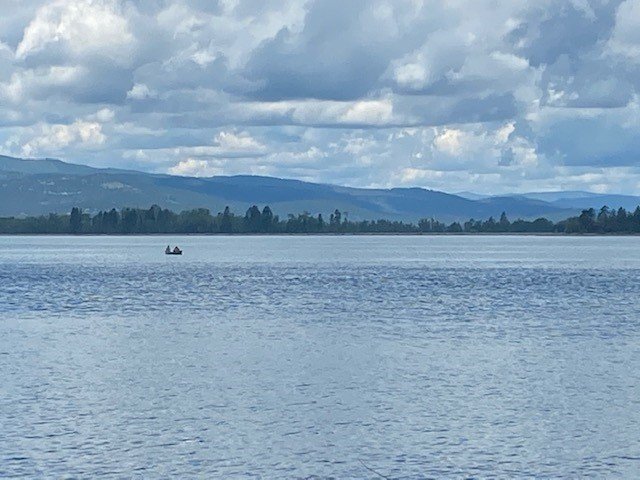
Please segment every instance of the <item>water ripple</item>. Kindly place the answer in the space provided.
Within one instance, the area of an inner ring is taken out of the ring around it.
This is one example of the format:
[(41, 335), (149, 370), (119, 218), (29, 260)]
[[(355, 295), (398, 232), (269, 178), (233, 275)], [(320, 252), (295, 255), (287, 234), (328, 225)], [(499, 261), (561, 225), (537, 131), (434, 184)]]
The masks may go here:
[[(634, 239), (433, 238), (298, 238), (264, 239), (184, 238), (185, 258), (168, 260), (156, 255), (155, 239), (127, 239), (132, 249), (124, 251), (122, 239), (13, 238), (0, 257), (0, 477), (211, 478), (375, 478), (374, 471), (390, 478), (640, 477), (640, 281), (640, 245)], [(616, 251), (624, 252), (625, 262), (602, 261)]]

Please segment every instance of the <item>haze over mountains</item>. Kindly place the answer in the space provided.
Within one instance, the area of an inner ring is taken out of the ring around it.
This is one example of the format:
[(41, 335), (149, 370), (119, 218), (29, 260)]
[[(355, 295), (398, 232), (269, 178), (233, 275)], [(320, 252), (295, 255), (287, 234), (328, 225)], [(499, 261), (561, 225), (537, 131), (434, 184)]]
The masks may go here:
[[(617, 194), (603, 194), (581, 191), (559, 191), (557, 192), (532, 192), (520, 194), (512, 194), (507, 196), (515, 198), (523, 198), (542, 201), (556, 207), (560, 208), (577, 209), (600, 208), (605, 205), (616, 209), (620, 207), (630, 210), (634, 210), (640, 203), (640, 196), (625, 195)], [(480, 200), (488, 198), (497, 198), (468, 192), (462, 192), (457, 195), (474, 200)]]
[(74, 205), (92, 211), (125, 207), (147, 207), (154, 204), (177, 211), (194, 208), (207, 208), (216, 213), (228, 205), (237, 214), (243, 214), (250, 205), (270, 205), (276, 214), (282, 216), (304, 212), (327, 214), (337, 208), (353, 219), (376, 219), (381, 218), (413, 221), (427, 217), (448, 221), (498, 217), (504, 210), (510, 218), (536, 218), (542, 216), (555, 220), (567, 217), (589, 207), (599, 208), (603, 205), (633, 209), (640, 203), (640, 197), (617, 195), (602, 195), (585, 192), (548, 192), (489, 197), (466, 193), (457, 195), (419, 188), (365, 189), (311, 183), (294, 180), (255, 176), (219, 176), (207, 178), (184, 177), (113, 169), (99, 169), (83, 165), (72, 164), (53, 159), (29, 160), (0, 156), (0, 216), (13, 216), (68, 212)]

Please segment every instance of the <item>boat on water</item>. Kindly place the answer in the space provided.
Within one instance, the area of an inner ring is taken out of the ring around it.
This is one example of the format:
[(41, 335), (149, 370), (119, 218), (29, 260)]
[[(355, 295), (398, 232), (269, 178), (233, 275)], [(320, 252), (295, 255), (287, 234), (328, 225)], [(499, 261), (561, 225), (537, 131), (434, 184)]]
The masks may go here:
[(167, 246), (165, 250), (165, 254), (168, 255), (182, 255), (183, 252), (182, 251), (178, 246), (176, 246), (172, 249), (171, 250), (170, 246)]

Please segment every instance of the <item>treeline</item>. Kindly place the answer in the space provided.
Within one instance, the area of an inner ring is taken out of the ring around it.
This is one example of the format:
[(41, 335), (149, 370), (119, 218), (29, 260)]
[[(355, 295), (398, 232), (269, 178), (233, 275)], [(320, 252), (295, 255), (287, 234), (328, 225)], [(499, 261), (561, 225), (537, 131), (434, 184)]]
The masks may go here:
[(476, 220), (472, 219), (463, 223), (455, 222), (446, 224), (433, 219), (421, 219), (417, 224), (391, 220), (361, 221), (350, 220), (337, 209), (325, 219), (322, 214), (312, 215), (306, 212), (281, 218), (273, 213), (270, 207), (266, 205), (261, 211), (256, 205), (249, 208), (244, 215), (236, 215), (227, 208), (213, 216), (208, 209), (195, 209), (176, 213), (155, 205), (148, 209), (126, 208), (119, 210), (101, 211), (93, 215), (74, 207), (69, 214), (50, 214), (46, 216), (18, 218), (0, 218), (0, 234), (131, 234), (182, 233), (265, 234), (288, 233), (292, 234), (315, 233), (569, 233), (593, 233), (597, 234), (616, 233), (640, 233), (640, 206), (630, 213), (623, 209), (614, 210), (604, 207), (597, 212), (593, 209), (583, 210), (580, 215), (555, 223), (545, 218), (539, 218), (532, 221), (519, 219), (511, 222), (504, 212), (499, 219)]
[(570, 218), (562, 222), (565, 231), (569, 233), (598, 233), (602, 234), (611, 233), (640, 233), (640, 206), (636, 208), (632, 213), (623, 208), (613, 209), (603, 206), (597, 213), (593, 208), (585, 210), (577, 217)]

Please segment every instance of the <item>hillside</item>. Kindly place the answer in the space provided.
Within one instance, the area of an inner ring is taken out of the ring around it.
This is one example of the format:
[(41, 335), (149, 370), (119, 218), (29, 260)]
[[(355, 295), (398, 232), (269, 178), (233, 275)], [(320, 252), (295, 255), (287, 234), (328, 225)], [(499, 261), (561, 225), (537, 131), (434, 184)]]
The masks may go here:
[(355, 219), (373, 219), (382, 218), (414, 221), (426, 217), (434, 217), (444, 221), (462, 220), (498, 216), (504, 210), (512, 218), (533, 218), (541, 216), (558, 219), (575, 213), (576, 208), (521, 196), (493, 197), (474, 200), (442, 192), (418, 188), (371, 189), (345, 187), (269, 177), (249, 176), (220, 176), (208, 178), (185, 177), (110, 169), (101, 169), (66, 163), (59, 160), (26, 160), (0, 156), (0, 216), (30, 215), (69, 211), (75, 205), (91, 211), (129, 206), (146, 207), (155, 204), (177, 211), (202, 207), (218, 212), (228, 205), (233, 211), (241, 213), (253, 204), (270, 205), (276, 214), (283, 216), (304, 211), (312, 213), (328, 213), (337, 208)]
[(540, 202), (561, 209), (569, 209), (577, 211), (590, 208), (598, 210), (603, 206), (607, 206), (611, 209), (623, 208), (630, 211), (635, 210), (640, 203), (640, 196), (616, 194), (603, 194), (581, 191), (552, 191), (550, 192), (535, 192), (515, 194), (510, 194), (506, 196), (496, 196), (482, 195), (471, 192), (460, 192), (458, 195), (471, 200), (489, 201), (508, 198), (526, 199)]

